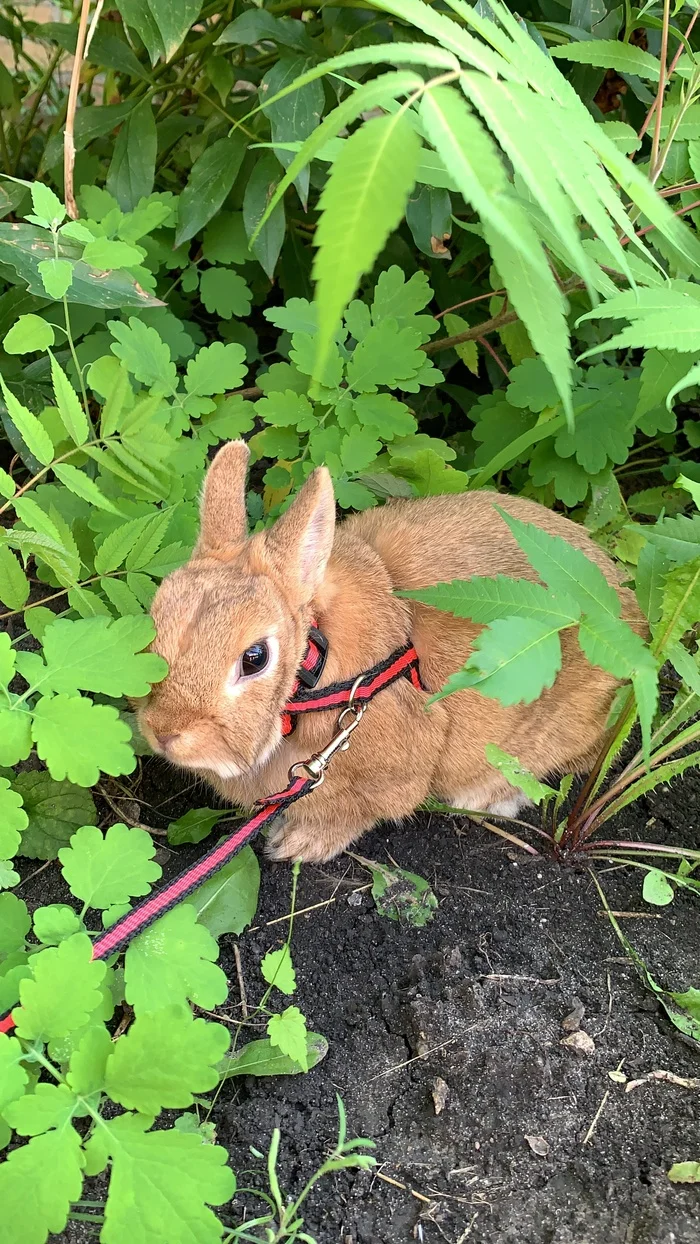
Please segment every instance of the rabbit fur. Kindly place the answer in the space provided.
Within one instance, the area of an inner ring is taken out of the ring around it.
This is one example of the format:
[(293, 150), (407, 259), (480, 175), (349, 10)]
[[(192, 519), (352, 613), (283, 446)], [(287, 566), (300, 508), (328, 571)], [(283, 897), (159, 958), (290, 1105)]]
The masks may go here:
[[(169, 663), (169, 674), (138, 707), (141, 730), (155, 751), (206, 779), (228, 803), (251, 807), (259, 797), (285, 788), (290, 767), (324, 747), (333, 733), (334, 717), (325, 711), (300, 717), (295, 733), (283, 740), (279, 717), (304, 654), (312, 616), (329, 641), (328, 658), (320, 685), (354, 677), (411, 640), (419, 653), (421, 678), (428, 691), (436, 691), (466, 660), (481, 626), (393, 594), (457, 578), (502, 575), (538, 579), (494, 505), (569, 542), (596, 563), (621, 597), (623, 617), (641, 634), (646, 626), (633, 594), (621, 585), (620, 571), (580, 526), (532, 501), (487, 490), (399, 501), (348, 518), (336, 527), (332, 481), (324, 466), (313, 471), (287, 512), (268, 530), (248, 536), (245, 503), (248, 448), (235, 440), (219, 449), (204, 482), (199, 540), (188, 563), (164, 579), (151, 606), (157, 632), (152, 648)], [(379, 822), (408, 818), (429, 795), (454, 806), (513, 816), (526, 801), (483, 756), (486, 743), (497, 744), (540, 778), (563, 772), (586, 772), (601, 745), (617, 680), (585, 659), (572, 629), (561, 633), (563, 663), (554, 685), (532, 704), (506, 707), (471, 688), (424, 708), (427, 696), (402, 678), (372, 701), (348, 751), (337, 754), (322, 785), (287, 810), (268, 836), (267, 852), (273, 859), (329, 860)], [(235, 675), (242, 652), (261, 639), (267, 641), (271, 657), (265, 670), (246, 679)]]

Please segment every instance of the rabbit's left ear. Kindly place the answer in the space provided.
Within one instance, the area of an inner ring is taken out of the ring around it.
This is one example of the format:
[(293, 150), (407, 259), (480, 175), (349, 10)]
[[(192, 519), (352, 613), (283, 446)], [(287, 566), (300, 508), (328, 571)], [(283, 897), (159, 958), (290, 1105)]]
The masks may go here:
[(291, 595), (298, 605), (308, 604), (317, 591), (323, 579), (333, 545), (335, 521), (335, 502), (331, 477), (326, 467), (319, 467), (309, 477), (292, 504), (265, 535), (265, 550)]
[(235, 440), (227, 443), (220, 449), (213, 460), (205, 478), (200, 512), (201, 518), (200, 532), (193, 556), (204, 556), (227, 547), (242, 544), (247, 537), (247, 518), (245, 500), (245, 483), (250, 452), (244, 440)]

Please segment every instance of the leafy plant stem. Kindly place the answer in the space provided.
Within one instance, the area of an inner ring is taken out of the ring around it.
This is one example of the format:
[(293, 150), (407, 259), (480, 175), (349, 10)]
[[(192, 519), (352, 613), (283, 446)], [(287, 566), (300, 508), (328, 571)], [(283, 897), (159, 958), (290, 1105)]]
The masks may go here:
[[(54, 460), (37, 473), (14, 493), (12, 498), (0, 507), (0, 516), (13, 506), (14, 502), (43, 478), (57, 465), (69, 460), (73, 456), (82, 452), (84, 446), (76, 446)], [(99, 438), (86, 443), (92, 447), (107, 443), (110, 438)], [(4, 613), (0, 617), (5, 617), (11, 614)], [(64, 594), (59, 591), (58, 596)], [(53, 596), (46, 599), (54, 599)]]
[[(638, 135), (640, 139), (644, 136), (658, 107), (659, 97), (658, 92), (649, 109)], [(678, 48), (670, 65), (668, 70), (667, 79), (671, 78), (679, 61), (684, 49), (684, 45), (682, 42)], [(685, 33), (686, 41), (688, 40), (697, 19), (700, 10), (695, 10), (692, 14)], [(670, 192), (667, 190), (659, 192), (663, 194)]]

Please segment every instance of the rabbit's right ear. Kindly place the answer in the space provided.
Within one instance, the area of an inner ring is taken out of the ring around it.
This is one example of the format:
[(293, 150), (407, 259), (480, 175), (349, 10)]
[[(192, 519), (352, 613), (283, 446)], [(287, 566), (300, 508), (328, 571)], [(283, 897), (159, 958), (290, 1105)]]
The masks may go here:
[(218, 451), (209, 468), (205, 478), (200, 511), (201, 523), (199, 536), (193, 556), (206, 556), (229, 546), (241, 545), (247, 537), (248, 528), (245, 499), (245, 486), (248, 462), (250, 452), (245, 442), (239, 439), (227, 443)]

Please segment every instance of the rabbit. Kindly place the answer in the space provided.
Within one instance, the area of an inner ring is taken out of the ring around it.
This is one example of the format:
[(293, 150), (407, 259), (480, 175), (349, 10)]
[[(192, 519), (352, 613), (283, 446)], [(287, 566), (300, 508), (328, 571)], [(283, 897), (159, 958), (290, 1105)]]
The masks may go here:
[(531, 500), (486, 490), (398, 501), (346, 518), (337, 528), (332, 480), (325, 466), (313, 470), (288, 510), (268, 529), (248, 537), (245, 498), (248, 447), (241, 440), (226, 443), (214, 457), (204, 483), (199, 537), (189, 562), (164, 579), (151, 604), (157, 634), (151, 649), (165, 657), (170, 671), (139, 707), (139, 727), (155, 752), (205, 778), (226, 801), (246, 807), (286, 786), (290, 767), (325, 747), (334, 732), (335, 718), (329, 711), (300, 716), (295, 732), (283, 739), (279, 719), (304, 653), (312, 617), (330, 643), (321, 685), (354, 677), (410, 641), (418, 651), (423, 692), (402, 678), (373, 699), (346, 752), (336, 754), (323, 784), (287, 809), (268, 834), (266, 851), (275, 860), (329, 861), (379, 822), (407, 818), (430, 796), (456, 807), (513, 817), (528, 800), (485, 760), (484, 745), (495, 743), (540, 778), (563, 772), (586, 772), (601, 745), (617, 680), (585, 659), (571, 630), (562, 632), (563, 665), (554, 685), (532, 704), (506, 707), (472, 689), (451, 695), (426, 709), (426, 701), (466, 660), (481, 626), (396, 595), (394, 591), (474, 576), (537, 577), (495, 506), (568, 541), (596, 563), (621, 598), (623, 616), (642, 634), (646, 625), (631, 591), (621, 586), (620, 572), (580, 526)]

